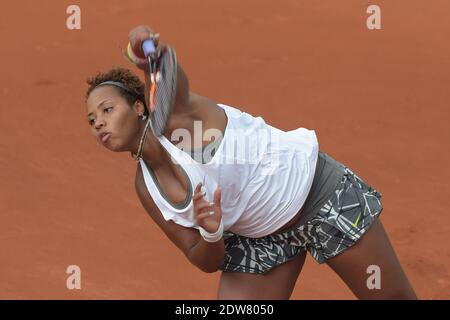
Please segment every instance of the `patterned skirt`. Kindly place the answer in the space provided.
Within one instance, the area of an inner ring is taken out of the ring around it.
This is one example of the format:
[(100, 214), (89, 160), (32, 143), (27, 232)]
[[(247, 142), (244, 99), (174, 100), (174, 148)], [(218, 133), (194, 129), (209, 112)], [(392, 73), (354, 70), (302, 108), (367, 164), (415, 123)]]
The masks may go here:
[[(355, 244), (364, 234), (383, 209), (380, 198), (382, 194), (373, 188), (351, 170), (324, 153), (319, 151), (319, 159), (324, 169), (317, 172), (311, 189), (312, 197), (308, 196), (299, 222), (284, 231), (259, 238), (251, 238), (235, 234), (228, 231), (224, 231), (225, 253), (225, 259), (220, 269), (226, 272), (238, 272), (262, 274), (279, 265), (293, 259), (306, 249), (318, 263), (323, 263)], [(339, 177), (338, 183), (329, 177)], [(320, 174), (328, 169), (330, 174)], [(321, 190), (329, 190), (324, 194)]]

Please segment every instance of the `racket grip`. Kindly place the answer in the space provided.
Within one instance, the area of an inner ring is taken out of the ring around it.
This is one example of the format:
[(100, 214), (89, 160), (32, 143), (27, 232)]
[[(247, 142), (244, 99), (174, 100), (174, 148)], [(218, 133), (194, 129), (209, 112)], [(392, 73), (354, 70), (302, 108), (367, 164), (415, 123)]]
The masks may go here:
[(146, 39), (142, 44), (142, 48), (144, 53), (146, 57), (148, 57), (152, 55), (156, 52), (156, 49), (153, 40), (149, 39)]

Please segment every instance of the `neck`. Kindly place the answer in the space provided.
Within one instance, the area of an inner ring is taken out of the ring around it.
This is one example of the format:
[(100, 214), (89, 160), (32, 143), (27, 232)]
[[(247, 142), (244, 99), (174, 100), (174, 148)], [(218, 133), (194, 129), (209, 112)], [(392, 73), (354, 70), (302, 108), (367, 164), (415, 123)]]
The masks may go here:
[[(137, 156), (139, 150), (141, 151), (140, 156), (142, 159), (154, 169), (160, 166), (164, 163), (164, 152), (163, 148), (156, 137), (154, 135), (150, 126), (146, 130), (146, 125), (147, 121), (139, 121), (138, 125), (139, 128), (136, 133), (134, 140), (133, 145), (129, 150), (132, 157)], [(143, 136), (145, 130), (145, 136), (141, 147), (139, 149)]]

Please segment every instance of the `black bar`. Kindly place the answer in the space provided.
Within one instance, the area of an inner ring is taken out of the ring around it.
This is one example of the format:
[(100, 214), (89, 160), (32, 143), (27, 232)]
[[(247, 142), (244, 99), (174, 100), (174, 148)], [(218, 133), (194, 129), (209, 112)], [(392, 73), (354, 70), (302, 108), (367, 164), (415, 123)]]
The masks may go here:
[(372, 301), (330, 300), (326, 301), (312, 300), (297, 300), (281, 301), (265, 300), (255, 301), (229, 300), (225, 301), (209, 300), (56, 300), (1, 300), (0, 305), (1, 310), (6, 314), (20, 315), (25, 312), (35, 316), (39, 314), (47, 316), (56, 316), (63, 320), (67, 315), (81, 317), (90, 316), (112, 316), (124, 319), (262, 319), (303, 319), (308, 316), (321, 319), (328, 316), (340, 316), (358, 318), (369, 316), (377, 316), (384, 320), (391, 317), (394, 308), (404, 316), (413, 315), (417, 317), (423, 316), (429, 318), (431, 314), (445, 314), (450, 306), (450, 300), (400, 301)]

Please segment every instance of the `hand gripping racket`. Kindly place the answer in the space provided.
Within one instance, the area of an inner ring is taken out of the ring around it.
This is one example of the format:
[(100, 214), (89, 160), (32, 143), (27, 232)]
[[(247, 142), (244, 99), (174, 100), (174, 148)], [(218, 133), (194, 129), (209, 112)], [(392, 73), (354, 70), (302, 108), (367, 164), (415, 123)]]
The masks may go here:
[(149, 113), (149, 119), (147, 125), (151, 125), (153, 133), (158, 137), (162, 135), (166, 126), (167, 121), (174, 106), (176, 90), (177, 76), (177, 61), (176, 54), (173, 48), (167, 46), (159, 56), (157, 56), (157, 52), (153, 40), (150, 39), (143, 41), (142, 48), (149, 65), (150, 73), (150, 82), (151, 82), (149, 99), (148, 103)]

